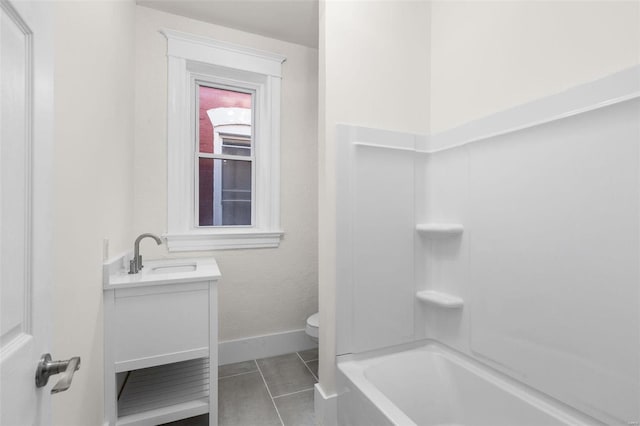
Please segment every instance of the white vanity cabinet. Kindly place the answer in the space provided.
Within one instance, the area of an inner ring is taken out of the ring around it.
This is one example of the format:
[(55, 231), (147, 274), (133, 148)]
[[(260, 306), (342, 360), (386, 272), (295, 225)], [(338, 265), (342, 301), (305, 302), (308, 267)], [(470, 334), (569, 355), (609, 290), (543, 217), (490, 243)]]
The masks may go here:
[(157, 425), (210, 412), (210, 425), (217, 425), (217, 282), (221, 275), (215, 260), (211, 258), (161, 260), (144, 262), (144, 268), (137, 274), (129, 275), (124, 266), (128, 264), (129, 256), (125, 255), (104, 264), (104, 300), (105, 424), (112, 426), (137, 425)]

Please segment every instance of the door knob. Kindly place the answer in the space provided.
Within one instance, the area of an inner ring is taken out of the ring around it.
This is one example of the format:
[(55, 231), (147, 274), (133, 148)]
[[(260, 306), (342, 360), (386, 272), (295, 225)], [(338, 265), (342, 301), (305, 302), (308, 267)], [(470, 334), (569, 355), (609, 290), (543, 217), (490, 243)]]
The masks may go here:
[(51, 355), (48, 353), (42, 356), (38, 364), (35, 379), (37, 388), (44, 387), (48, 382), (49, 377), (60, 373), (64, 373), (63, 377), (53, 387), (51, 391), (52, 394), (58, 393), (66, 390), (70, 387), (74, 374), (80, 367), (80, 357), (74, 357), (65, 361), (52, 361)]

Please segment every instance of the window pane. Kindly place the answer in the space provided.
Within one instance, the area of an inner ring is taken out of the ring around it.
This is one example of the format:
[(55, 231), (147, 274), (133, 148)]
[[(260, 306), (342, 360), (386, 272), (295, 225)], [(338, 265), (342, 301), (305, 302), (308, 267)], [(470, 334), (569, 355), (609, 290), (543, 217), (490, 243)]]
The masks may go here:
[(251, 156), (251, 141), (250, 137), (230, 136), (225, 135), (221, 137), (222, 141), (222, 144), (220, 152), (215, 152), (218, 153), (230, 155), (245, 156)]
[(199, 180), (199, 226), (218, 226), (251, 225), (252, 171), (252, 161), (214, 159), (200, 158)]
[(213, 168), (214, 166), (213, 159), (201, 158), (199, 160), (199, 226), (213, 226)]
[[(251, 122), (252, 94), (198, 85), (199, 109), (199, 151), (205, 153), (214, 153), (214, 131), (220, 132), (224, 129), (237, 133), (241, 136), (247, 138), (248, 145), (250, 145), (251, 137)], [(218, 123), (213, 123), (211, 117), (212, 111), (217, 111)], [(214, 124), (219, 127), (214, 130)], [(225, 118), (221, 121), (219, 117)]]
[(222, 165), (222, 225), (251, 225), (251, 162), (247, 161), (229, 160), (214, 160)]

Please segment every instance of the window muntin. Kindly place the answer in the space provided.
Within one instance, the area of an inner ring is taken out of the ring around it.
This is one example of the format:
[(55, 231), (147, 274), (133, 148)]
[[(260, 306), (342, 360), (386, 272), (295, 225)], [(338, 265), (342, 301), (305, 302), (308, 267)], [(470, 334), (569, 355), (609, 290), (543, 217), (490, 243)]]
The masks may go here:
[(198, 170), (196, 174), (198, 193), (195, 199), (197, 216), (196, 221), (198, 227), (207, 227), (254, 226), (255, 160), (253, 145), (253, 93), (233, 88), (216, 86), (202, 82), (195, 82), (196, 94), (196, 108), (198, 112), (197, 147), (196, 166)]

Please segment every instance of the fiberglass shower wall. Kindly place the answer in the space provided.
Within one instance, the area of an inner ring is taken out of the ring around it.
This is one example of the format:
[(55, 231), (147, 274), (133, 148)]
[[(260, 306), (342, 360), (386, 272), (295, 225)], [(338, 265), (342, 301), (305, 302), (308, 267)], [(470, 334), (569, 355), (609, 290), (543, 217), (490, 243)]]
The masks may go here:
[(338, 130), (338, 223), (337, 318), (338, 354), (363, 352), (427, 338), (437, 340), (605, 424), (624, 424), (638, 420), (640, 393), (640, 296), (639, 292), (640, 226), (639, 188), (640, 184), (640, 69), (636, 67), (508, 110), (429, 138), (401, 133), (342, 126)]

